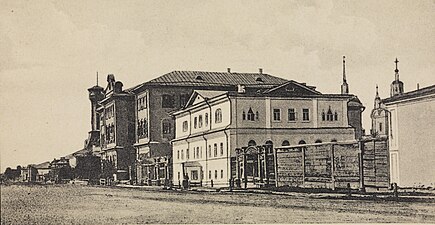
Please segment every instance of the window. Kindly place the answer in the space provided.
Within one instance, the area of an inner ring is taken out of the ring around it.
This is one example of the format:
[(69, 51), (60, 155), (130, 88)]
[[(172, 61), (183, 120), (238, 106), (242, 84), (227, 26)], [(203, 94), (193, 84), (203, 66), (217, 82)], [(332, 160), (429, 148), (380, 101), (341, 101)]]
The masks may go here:
[(254, 140), (250, 140), (248, 143), (248, 146), (256, 146), (256, 142)]
[(209, 117), (208, 119), (208, 113), (205, 113), (205, 124), (206, 128), (208, 125), (209, 119), (208, 121)]
[(225, 171), (221, 170), (221, 179), (225, 178), (224, 177), (224, 172)]
[(193, 151), (193, 157), (195, 160), (196, 156), (196, 151), (195, 150), (196, 148), (194, 146)]
[(209, 144), (208, 149), (209, 158), (212, 157), (211, 144), (210, 146)]
[(165, 134), (171, 134), (171, 123), (167, 120), (163, 120), (162, 123), (162, 133)]
[(209, 170), (209, 178), (211, 181), (212, 177), (212, 172), (213, 171)]
[(201, 114), (198, 118), (198, 127), (201, 128), (203, 124), (203, 118)]
[(186, 159), (189, 159), (190, 155), (189, 153), (189, 149), (186, 149)]
[(181, 151), (181, 158), (183, 161), (184, 157), (184, 153), (182, 149)]
[(137, 129), (137, 134), (139, 138), (140, 140), (140, 138), (144, 138), (148, 137), (148, 127), (147, 120), (145, 119), (140, 119), (142, 120), (138, 120)]
[(182, 126), (183, 132), (186, 132), (188, 129), (188, 121), (183, 121), (183, 125)]
[(140, 111), (146, 108), (147, 108), (147, 97), (146, 95), (137, 99), (137, 103), (138, 111)]
[(281, 113), (280, 109), (273, 109), (273, 120), (276, 121), (281, 121)]
[(178, 180), (180, 180), (180, 176), (181, 178), (180, 173), (180, 172), (178, 172)]
[(244, 110), (242, 113), (242, 120), (246, 120), (246, 114)]
[(224, 152), (224, 147), (223, 143), (220, 143), (220, 155), (223, 156)]
[(326, 115), (323, 109), (322, 114), (322, 121), (326, 121), (325, 120)]
[(197, 126), (197, 121), (198, 123), (197, 118), (196, 116), (194, 119), (194, 127), (196, 130)]
[(382, 132), (383, 128), (383, 124), (381, 123), (379, 123), (379, 132)]
[(319, 139), (318, 139), (314, 142), (317, 143), (321, 143), (323, 142)]
[(259, 118), (259, 114), (257, 110), (256, 113), (256, 118), (255, 118), (258, 122)]
[(177, 159), (180, 159), (180, 151), (178, 149), (177, 154)]
[(255, 121), (255, 116), (251, 108), (249, 108), (247, 115), (247, 120), (251, 121)]
[(162, 108), (173, 108), (174, 106), (174, 97), (171, 95), (162, 95)]
[(282, 146), (289, 146), (290, 144), (288, 140), (284, 140), (282, 143)]
[(214, 157), (217, 157), (217, 152), (218, 152), (217, 148), (217, 144), (215, 142), (214, 147)]
[(218, 177), (218, 173), (216, 169), (215, 171), (215, 179), (219, 178)]
[(196, 157), (199, 158), (199, 147), (197, 147), (196, 152)]
[(338, 119), (338, 113), (336, 111), (334, 114), (334, 120), (337, 121)]
[(216, 108), (215, 115), (215, 123), (221, 123), (222, 121), (222, 111), (219, 107), (217, 110)]
[(288, 121), (296, 121), (296, 113), (294, 108), (290, 108), (289, 110), (288, 108)]
[(305, 121), (309, 121), (310, 120), (309, 113), (309, 109), (303, 109), (303, 120)]
[(303, 140), (301, 140), (297, 143), (300, 144), (305, 144), (307, 143)]
[(327, 112), (326, 119), (328, 121), (333, 121), (333, 114), (330, 106)]

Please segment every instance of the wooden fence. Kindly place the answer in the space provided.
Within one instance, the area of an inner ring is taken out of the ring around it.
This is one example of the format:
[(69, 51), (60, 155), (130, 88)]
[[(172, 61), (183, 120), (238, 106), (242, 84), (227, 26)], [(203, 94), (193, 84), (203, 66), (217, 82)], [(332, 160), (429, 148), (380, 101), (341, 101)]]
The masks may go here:
[(275, 148), (274, 156), (276, 180), (275, 184), (278, 188), (284, 186), (310, 188), (327, 188), (331, 189), (342, 188), (347, 188), (349, 184), (351, 188), (365, 189), (365, 187), (370, 187), (381, 188), (388, 187), (389, 181), (388, 145), (386, 139), (369, 139), (359, 141), (326, 143), (306, 145), (279, 147)]

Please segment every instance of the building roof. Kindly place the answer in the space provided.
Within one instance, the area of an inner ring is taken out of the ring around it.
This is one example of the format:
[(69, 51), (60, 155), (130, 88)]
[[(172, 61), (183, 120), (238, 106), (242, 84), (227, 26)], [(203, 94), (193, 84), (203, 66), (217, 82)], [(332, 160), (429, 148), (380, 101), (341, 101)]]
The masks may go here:
[(130, 90), (135, 90), (143, 86), (152, 85), (179, 86), (232, 86), (241, 84), (244, 85), (253, 85), (257, 86), (268, 85), (278, 85), (287, 82), (287, 80), (282, 78), (276, 77), (268, 74), (262, 73), (255, 73), (217, 72), (195, 71), (173, 71), (156, 78), (142, 84), (129, 89)]
[(49, 168), (50, 162), (48, 161), (46, 162), (44, 162), (33, 166), (34, 168), (39, 169), (44, 169)]
[(386, 104), (391, 103), (398, 101), (411, 99), (416, 97), (420, 97), (428, 95), (435, 94), (435, 85), (431, 85), (431, 86), (408, 92), (388, 98), (382, 100), (382, 102)]

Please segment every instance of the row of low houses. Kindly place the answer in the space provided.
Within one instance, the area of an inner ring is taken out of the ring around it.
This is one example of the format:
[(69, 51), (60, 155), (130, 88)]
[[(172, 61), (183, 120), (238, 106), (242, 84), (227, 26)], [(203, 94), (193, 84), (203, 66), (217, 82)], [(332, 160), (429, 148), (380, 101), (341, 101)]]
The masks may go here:
[[(174, 71), (131, 88), (123, 89), (123, 84), (110, 73), (107, 77), (107, 86), (104, 88), (97, 85), (88, 89), (91, 106), (91, 130), (83, 148), (74, 154), (76, 177), (84, 179), (96, 179), (127, 180), (137, 184), (160, 185), (171, 183), (178, 184), (187, 179), (194, 183), (207, 186), (228, 186), (230, 181), (236, 177), (235, 164), (237, 150), (249, 146), (269, 146), (269, 150), (276, 146), (283, 146), (352, 140), (360, 140), (365, 133), (362, 127), (362, 113), (365, 108), (356, 95), (350, 94), (345, 72), (345, 62), (343, 57), (343, 68), (341, 94), (325, 94), (317, 91), (315, 87), (297, 81), (284, 79), (264, 73), (261, 68), (257, 73), (236, 73), (229, 69), (225, 72), (183, 71)], [(405, 93), (396, 68), (396, 78), (392, 84), (391, 97), (386, 99), (375, 98), (375, 108), (372, 113), (372, 136), (385, 136), (389, 138), (390, 153), (391, 181), (403, 186), (414, 186), (418, 184), (432, 185), (435, 179), (434, 170), (434, 149), (430, 141), (433, 137), (434, 94), (435, 88), (432, 86), (411, 92)], [(408, 129), (416, 131), (410, 137), (407, 133)]]

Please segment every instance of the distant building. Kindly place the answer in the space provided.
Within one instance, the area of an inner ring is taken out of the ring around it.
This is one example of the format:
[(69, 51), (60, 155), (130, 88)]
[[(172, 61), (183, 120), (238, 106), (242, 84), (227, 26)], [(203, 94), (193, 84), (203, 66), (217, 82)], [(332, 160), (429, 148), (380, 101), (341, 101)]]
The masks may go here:
[(51, 161), (49, 166), (50, 170), (49, 172), (49, 176), (51, 180), (56, 182), (60, 182), (64, 180), (69, 180), (73, 178), (73, 173), (71, 167), (69, 163), (69, 160), (64, 157), (59, 158), (61, 159), (55, 159)]
[(392, 83), (390, 89), (390, 97), (382, 100), (376, 90), (376, 94), (374, 108), (371, 114), (372, 122), (372, 135), (377, 136), (388, 136), (389, 140), (390, 158), (391, 182), (396, 183), (400, 186), (404, 187), (429, 186), (435, 187), (435, 146), (432, 141), (435, 140), (435, 85), (408, 92), (404, 92), (403, 83), (399, 78), (399, 71), (397, 66), (398, 60), (396, 59), (395, 79)]
[(342, 94), (323, 94), (315, 90), (315, 87), (294, 81), (288, 81), (281, 84), (261, 87), (246, 85), (239, 85), (237, 90), (225, 91), (203, 90), (195, 90), (184, 108), (174, 113), (176, 126), (172, 155), (173, 161), (173, 183), (177, 184), (185, 179), (189, 179), (191, 183), (195, 183), (210, 186), (212, 182), (217, 186), (227, 186), (230, 178), (234, 178), (235, 174), (234, 164), (235, 156), (235, 150), (246, 146), (267, 145), (283, 146), (310, 143), (330, 142), (356, 139), (358, 134), (363, 133), (361, 124), (361, 113), (364, 108), (356, 96), (348, 94), (348, 88), (342, 88)]

